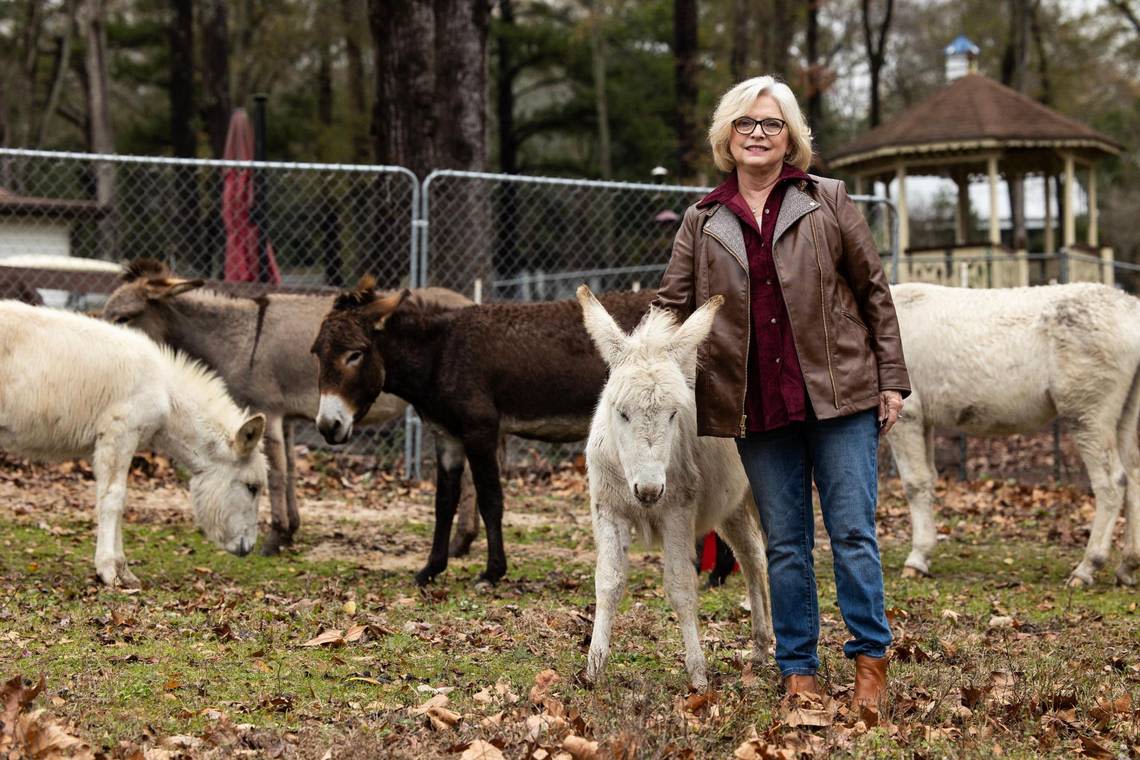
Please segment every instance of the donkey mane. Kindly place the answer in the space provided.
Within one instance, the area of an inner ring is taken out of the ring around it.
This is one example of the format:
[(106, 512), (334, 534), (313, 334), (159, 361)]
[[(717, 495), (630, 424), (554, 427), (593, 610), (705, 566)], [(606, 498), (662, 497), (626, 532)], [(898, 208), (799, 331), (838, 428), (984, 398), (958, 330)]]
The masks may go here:
[(130, 261), (125, 264), (121, 278), (126, 283), (134, 282), (140, 279), (146, 279), (168, 277), (171, 273), (166, 264), (160, 261), (148, 258), (143, 258)]
[(363, 307), (372, 304), (378, 299), (379, 295), (376, 289), (377, 281), (373, 275), (364, 275), (355, 289), (344, 291), (337, 295), (331, 311), (344, 311)]
[(201, 362), (164, 344), (160, 344), (158, 348), (172, 374), (180, 381), (180, 385), (190, 391), (187, 397), (195, 399), (199, 415), (204, 419), (220, 420), (227, 434), (231, 434), (238, 429), (249, 416), (248, 411), (239, 407), (231, 398), (222, 378)]

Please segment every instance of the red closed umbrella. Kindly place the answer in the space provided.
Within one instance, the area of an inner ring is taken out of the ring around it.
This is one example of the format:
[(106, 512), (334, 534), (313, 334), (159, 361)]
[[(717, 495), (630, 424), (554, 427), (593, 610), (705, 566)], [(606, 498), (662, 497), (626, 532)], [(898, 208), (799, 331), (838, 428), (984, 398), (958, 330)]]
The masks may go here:
[[(281, 279), (272, 245), (254, 221), (255, 195), (255, 172), (249, 168), (226, 168), (224, 175), (222, 213), (226, 234), (224, 279), (228, 281), (281, 283)], [(254, 137), (251, 124), (245, 109), (235, 109), (229, 124), (224, 153), (225, 160), (250, 161), (254, 160)], [(261, 276), (261, 249), (263, 244), (266, 261), (265, 277)]]

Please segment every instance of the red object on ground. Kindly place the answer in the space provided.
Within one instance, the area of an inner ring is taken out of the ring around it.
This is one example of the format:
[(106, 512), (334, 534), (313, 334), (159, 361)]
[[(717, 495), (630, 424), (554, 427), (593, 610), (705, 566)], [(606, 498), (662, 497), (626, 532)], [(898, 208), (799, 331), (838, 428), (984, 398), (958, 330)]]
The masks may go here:
[[(225, 281), (260, 282), (259, 245), (260, 231), (251, 216), (254, 205), (254, 171), (249, 168), (228, 168), (224, 170), (222, 213), (226, 234), (224, 277)], [(254, 137), (251, 123), (244, 109), (235, 109), (229, 124), (224, 153), (225, 160), (252, 161), (254, 157)], [(281, 279), (271, 242), (265, 241), (268, 269), (268, 283), (280, 285)]]
[[(702, 547), (700, 563), (700, 572), (709, 572), (715, 568), (717, 557), (717, 544), (715, 532), (709, 532), (705, 537)], [(735, 572), (739, 570), (739, 563), (735, 561), (731, 572)]]

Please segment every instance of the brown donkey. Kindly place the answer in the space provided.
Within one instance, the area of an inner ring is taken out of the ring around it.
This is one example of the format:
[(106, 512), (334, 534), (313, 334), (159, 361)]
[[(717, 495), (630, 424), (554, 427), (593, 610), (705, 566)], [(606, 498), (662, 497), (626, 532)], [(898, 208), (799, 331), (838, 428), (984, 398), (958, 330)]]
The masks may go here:
[[(579, 304), (572, 300), (531, 304), (495, 303), (447, 312), (408, 291), (386, 295), (373, 290), (368, 279), (356, 290), (342, 294), (322, 324), (312, 350), (319, 358), (321, 401), (316, 424), (328, 442), (344, 442), (383, 390), (407, 400), (437, 433), (437, 465), (436, 520), (430, 557), (415, 579), (423, 585), (447, 568), (448, 540), (455, 511), (464, 457), (469, 462), (488, 541), (488, 561), (480, 579), (496, 583), (507, 571), (501, 526), (503, 499), (496, 451), (501, 433), (537, 440), (567, 442), (583, 439), (608, 371), (583, 326)], [(605, 294), (600, 300), (625, 330), (632, 330), (647, 310), (655, 292)]]
[[(307, 351), (333, 301), (333, 295), (273, 293), (256, 299), (229, 296), (204, 288), (204, 280), (176, 278), (161, 262), (139, 260), (126, 265), (123, 284), (112, 293), (103, 309), (104, 320), (135, 327), (157, 342), (170, 345), (207, 365), (222, 377), (235, 400), (267, 415), (266, 450), (270, 465), (269, 484), (271, 531), (262, 545), (262, 553), (271, 555), (290, 542), (300, 523), (295, 490), (293, 420), (315, 418), (318, 406), (317, 365)], [(365, 423), (379, 424), (403, 414), (407, 402), (387, 394), (376, 401)], [(462, 554), (476, 535), (478, 524), (473, 497), (464, 499), (469, 519), (462, 520), (452, 552)], [(424, 289), (421, 297), (444, 308), (459, 308), (473, 303), (460, 294), (441, 288)]]

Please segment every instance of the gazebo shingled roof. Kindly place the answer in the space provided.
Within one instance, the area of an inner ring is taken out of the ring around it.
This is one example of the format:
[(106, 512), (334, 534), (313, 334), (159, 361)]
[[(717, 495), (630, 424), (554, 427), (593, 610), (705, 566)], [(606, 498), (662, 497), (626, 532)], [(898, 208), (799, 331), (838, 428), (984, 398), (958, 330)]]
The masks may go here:
[(1124, 147), (1111, 138), (981, 74), (969, 73), (885, 123), (865, 133), (833, 153), (828, 159), (830, 168), (839, 169), (893, 156), (914, 156), (921, 153), (994, 148), (1059, 148), (1091, 150), (1111, 155), (1119, 153)]

